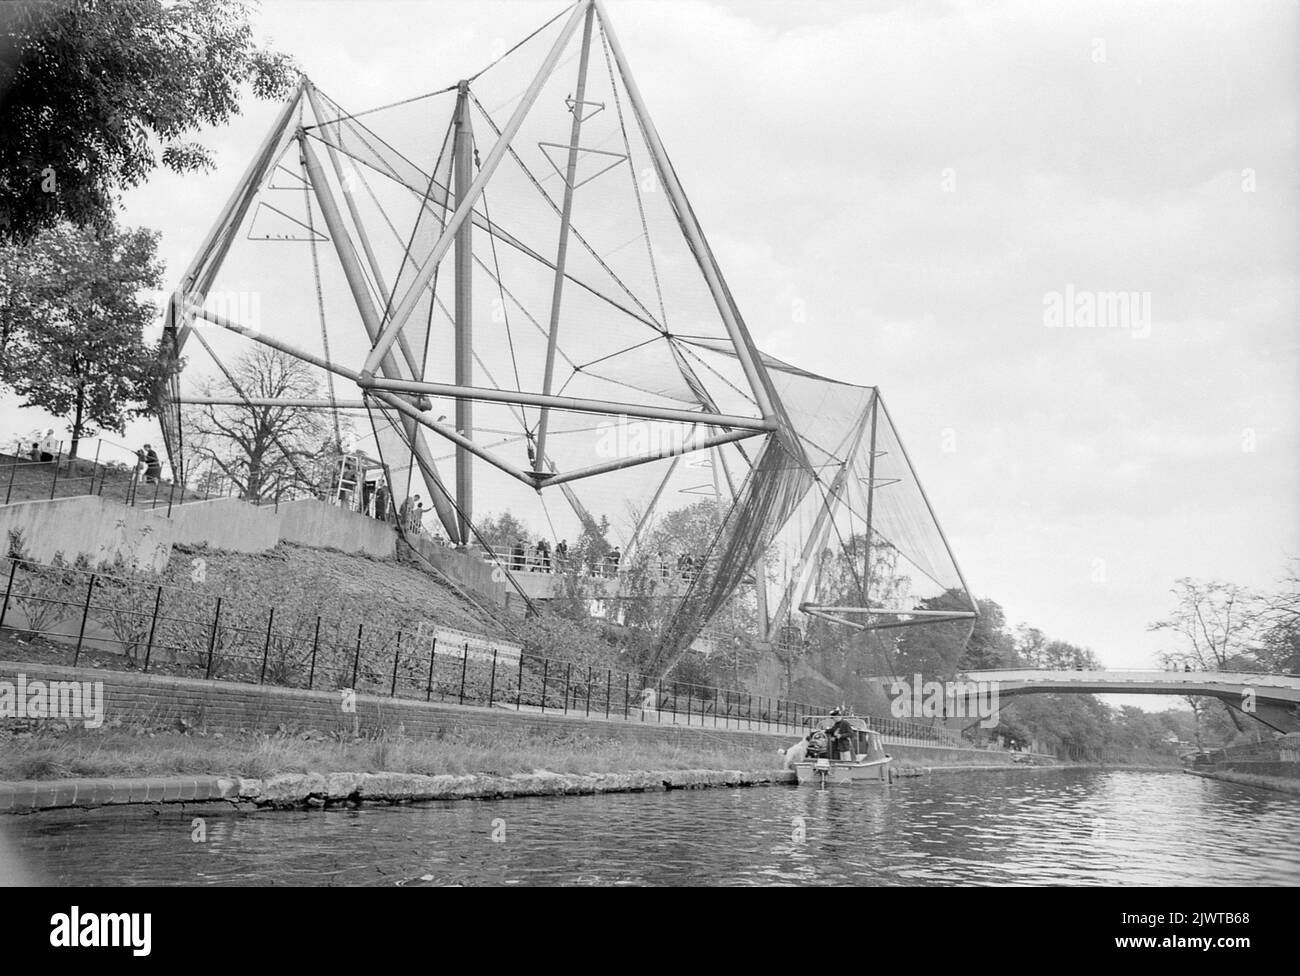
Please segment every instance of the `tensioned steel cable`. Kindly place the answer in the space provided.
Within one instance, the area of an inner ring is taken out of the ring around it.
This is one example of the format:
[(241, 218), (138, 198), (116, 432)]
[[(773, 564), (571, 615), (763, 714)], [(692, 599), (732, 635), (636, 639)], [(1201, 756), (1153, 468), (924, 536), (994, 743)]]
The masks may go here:
[[(495, 240), (496, 236), (491, 229), (493, 225), (490, 214), (486, 189), (480, 195), (483, 205), (484, 216), (489, 228), (489, 239), (493, 264), (495, 272), (494, 277), (498, 286), (498, 299), (501, 305), (507, 340), (514, 377), (516, 392), (522, 392), (517, 356), (512, 334)], [(526, 433), (530, 429), (527, 420), (526, 411), (521, 403), (520, 408), (523, 427)], [(474, 156), (476, 169), (479, 169), (479, 155), (475, 147)]]
[[(570, 233), (640, 310), (652, 327), (665, 334), (667, 329), (654, 318), (653, 314), (625, 283), (609, 266), (577, 229), (570, 222)], [(561, 215), (560, 209), (518, 154), (512, 145), (508, 145), (507, 151), (541, 196), (557, 215)], [(471, 90), (468, 95), (499, 139), (502, 132), (485, 108)]]
[(472, 82), (529, 42), (573, 9), (577, 4), (570, 4), (523, 39), (476, 73), (470, 76), (467, 80)]

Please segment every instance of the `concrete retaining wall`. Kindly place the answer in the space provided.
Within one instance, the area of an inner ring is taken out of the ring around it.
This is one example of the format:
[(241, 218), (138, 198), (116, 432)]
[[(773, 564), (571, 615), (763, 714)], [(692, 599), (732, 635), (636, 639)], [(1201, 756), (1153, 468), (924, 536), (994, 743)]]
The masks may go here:
[[(0, 680), (16, 683), (19, 672), (29, 679), (104, 681), (105, 722), (172, 724), (182, 720), (194, 727), (212, 731), (275, 731), (282, 725), (289, 732), (312, 729), (321, 732), (402, 733), (413, 736), (442, 736), (459, 731), (500, 731), (549, 738), (578, 735), (699, 747), (714, 745), (776, 749), (793, 743), (789, 732), (729, 730), (582, 716), (519, 711), (501, 705), (491, 708), (356, 695), (354, 713), (343, 712), (339, 693), (38, 664), (0, 660)], [(890, 744), (886, 747), (896, 759), (917, 765), (1006, 765), (1007, 754), (979, 750)]]
[[(1213, 767), (1204, 769), (1187, 769), (1183, 772), (1200, 777), (1278, 791), (1300, 796), (1300, 774), (1294, 768), (1283, 775), (1263, 775), (1257, 772), (1244, 771), (1240, 768)], [(1243, 763), (1242, 767), (1265, 764)]]
[(29, 558), (50, 563), (58, 553), (70, 564), (81, 554), (99, 565), (111, 563), (119, 556), (138, 569), (161, 571), (170, 557), (175, 528), (169, 521), (142, 509), (133, 509), (119, 502), (88, 495), (41, 501), (20, 502), (0, 507), (0, 543), (7, 545), (10, 531), (21, 532), (23, 545)]
[(398, 732), (413, 736), (443, 736), (456, 731), (512, 731), (550, 738), (566, 734), (585, 734), (647, 742), (666, 741), (688, 745), (723, 742), (774, 749), (791, 738), (787, 735), (761, 732), (727, 731), (600, 718), (521, 711), (499, 705), (493, 708), (432, 703), (357, 694), (354, 713), (342, 711), (340, 693), (122, 672), (0, 661), (0, 680), (16, 683), (19, 672), (29, 679), (103, 681), (106, 722), (172, 724), (182, 719), (192, 727), (213, 731), (276, 731), (282, 724), (286, 730), (359, 733)]
[(257, 554), (271, 549), (282, 541), (387, 559), (396, 558), (396, 528), (371, 518), (311, 499), (286, 503), (278, 508), (255, 506), (236, 499), (224, 498), (174, 505), (169, 516), (165, 507), (152, 510), (131, 508), (123, 503), (94, 496), (80, 496), (43, 501), (22, 502), (0, 507), (0, 543), (7, 543), (9, 530), (20, 530), (28, 557), (47, 563), (59, 552), (70, 564), (81, 554), (100, 567), (120, 557), (137, 568), (159, 572), (167, 565), (174, 545), (204, 545), (223, 550)]
[(395, 559), (397, 535), (393, 527), (373, 518), (313, 499), (303, 499), (280, 504), (278, 520), (278, 540), (319, 548), (336, 549), (343, 552), (364, 554), (376, 558)]
[(518, 600), (518, 596), (508, 584), (493, 579), (493, 567), (477, 556), (465, 554), (417, 536), (409, 540), (414, 549), (438, 570), (472, 593), (475, 598), (497, 606), (509, 606), (512, 597)]
[(204, 501), (196, 501), (173, 507), (169, 518), (163, 510), (154, 518), (171, 526), (173, 544), (190, 545), (205, 545), (217, 549), (247, 553), (262, 552), (274, 547), (281, 539), (280, 519), (273, 508), (258, 507), (233, 498), (220, 498)]

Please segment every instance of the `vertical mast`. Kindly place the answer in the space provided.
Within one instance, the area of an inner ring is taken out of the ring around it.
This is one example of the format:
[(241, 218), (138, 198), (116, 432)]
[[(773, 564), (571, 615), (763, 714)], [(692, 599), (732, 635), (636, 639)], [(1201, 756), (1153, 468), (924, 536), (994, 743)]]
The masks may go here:
[(873, 391), (871, 401), (870, 428), (865, 543), (862, 606), (871, 607), (870, 597), (871, 569), (870, 561), (874, 495), (875, 487), (875, 463), (877, 454), (876, 447), (878, 391)]
[[(581, 129), (585, 107), (584, 103), (594, 12), (594, 6), (588, 6), (586, 11), (577, 81), (571, 107), (572, 117), (570, 142), (567, 161), (550, 317), (543, 383), (543, 394), (549, 396), (552, 392), (553, 375), (565, 272)], [(540, 414), (535, 462), (535, 471), (542, 472), (546, 457), (545, 453), (549, 415), (548, 409), (543, 407)]]
[[(473, 386), (472, 299), (472, 272), (473, 264), (472, 241), (473, 220), (462, 220), (455, 234), (455, 350), (455, 383), (462, 387)], [(461, 81), (459, 87), (456, 111), (453, 157), (455, 201), (459, 209), (468, 198), (473, 178), (473, 136), (469, 115), (468, 81)], [(472, 454), (465, 448), (459, 445), (456, 450), (456, 490), (461, 540), (468, 540), (471, 536), (470, 524), (473, 512)], [(461, 396), (456, 399), (456, 428), (463, 437), (473, 438), (473, 403), (468, 397)]]

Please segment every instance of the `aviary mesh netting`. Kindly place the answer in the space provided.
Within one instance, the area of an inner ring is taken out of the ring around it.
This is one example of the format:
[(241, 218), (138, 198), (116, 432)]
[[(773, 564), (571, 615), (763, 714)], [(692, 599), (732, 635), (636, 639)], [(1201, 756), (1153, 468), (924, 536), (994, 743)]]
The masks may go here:
[[(865, 628), (972, 614), (975, 609), (877, 391), (813, 375), (758, 353), (641, 100), (614, 31), (600, 7), (584, 0), (565, 10), (472, 78), (392, 105), (366, 109), (344, 104), (305, 81), (291, 98), (178, 288), (167, 317), (172, 381), (158, 393), (172, 463), (183, 472), (195, 435), (185, 425), (186, 410), (276, 409), (276, 395), (244, 388), (231, 366), (255, 348), (280, 348), (309, 369), (315, 396), (294, 408), (322, 410), (336, 445), (380, 459), (394, 500), (420, 493), (434, 505), (429, 522), (452, 545), (475, 545), (480, 517), (507, 512), (558, 540), (597, 536), (621, 550), (623, 572), (600, 584), (601, 605), (652, 629), (665, 667), (680, 656), (705, 626), (738, 600), (759, 608), (761, 637), (807, 612)], [(656, 549), (656, 527), (703, 497), (716, 503), (687, 573)], [(518, 568), (505, 552), (489, 552), (507, 576)], [(655, 605), (655, 613), (626, 610), (632, 599)]]

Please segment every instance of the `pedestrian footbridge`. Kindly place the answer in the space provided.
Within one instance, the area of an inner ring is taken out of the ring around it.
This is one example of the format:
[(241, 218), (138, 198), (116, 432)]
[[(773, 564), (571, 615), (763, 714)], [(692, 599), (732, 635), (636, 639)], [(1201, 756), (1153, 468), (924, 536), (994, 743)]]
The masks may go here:
[(995, 682), (1000, 698), (1035, 693), (1124, 694), (1149, 694), (1214, 697), (1281, 732), (1300, 731), (1300, 675), (1214, 671), (1111, 670), (1057, 670), (1015, 669), (966, 671), (959, 676), (959, 680)]

